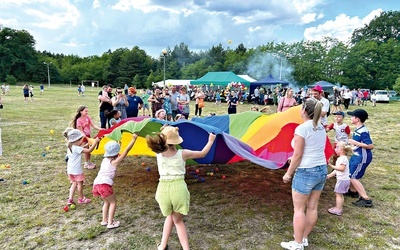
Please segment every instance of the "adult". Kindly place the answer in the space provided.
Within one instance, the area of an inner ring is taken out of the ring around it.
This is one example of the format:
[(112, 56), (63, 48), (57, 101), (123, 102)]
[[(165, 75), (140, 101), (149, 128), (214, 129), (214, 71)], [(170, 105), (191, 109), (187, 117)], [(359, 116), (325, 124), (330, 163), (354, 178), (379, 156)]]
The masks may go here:
[(237, 112), (237, 108), (236, 108), (238, 104), (238, 99), (235, 92), (233, 91), (232, 90), (228, 100), (228, 114), (236, 114)]
[(186, 87), (182, 87), (180, 90), (180, 94), (178, 97), (178, 108), (180, 113), (187, 119), (189, 118), (190, 111), (190, 107), (189, 105), (190, 101), (190, 97), (187, 93), (187, 91)]
[(350, 104), (352, 98), (352, 94), (350, 90), (351, 89), (347, 89), (344, 91), (343, 98), (344, 106), (346, 110), (347, 110)]
[(129, 87), (126, 83), (124, 86), (124, 94), (127, 96), (129, 93)]
[(23, 89), (24, 102), (27, 103), (29, 100), (29, 91), (30, 93), (29, 89), (29, 86), (26, 84), (24, 84)]
[(204, 105), (205, 94), (203, 92), (201, 88), (197, 88), (197, 90), (194, 96), (195, 100), (195, 116), (201, 116), (202, 110), (202, 109)]
[(172, 119), (172, 115), (171, 100), (171, 96), (167, 87), (165, 87), (163, 91), (164, 91), (163, 96), (163, 109), (165, 112), (166, 117), (165, 117), (167, 121), (171, 121)]
[(254, 97), (255, 97), (253, 105), (254, 104), (259, 104), (260, 93), (259, 89), (258, 85), (254, 91)]
[(112, 104), (115, 110), (117, 110), (121, 112), (121, 119), (126, 119), (127, 117), (127, 113), (126, 108), (129, 104), (127, 98), (122, 89), (123, 88), (118, 87), (116, 91), (116, 97), (115, 95), (112, 99)]
[(132, 87), (129, 87), (128, 89), (128, 93), (127, 97), (128, 105), (126, 108), (126, 113), (128, 118), (131, 117), (137, 117), (138, 115), (139, 110), (141, 109), (143, 105), (143, 101), (140, 97), (136, 95), (137, 93), (136, 89)]
[(283, 183), (289, 183), (293, 175), (292, 188), (292, 197), (294, 209), (293, 223), (294, 235), (294, 241), (282, 242), (281, 246), (286, 249), (295, 249), (300, 250), (304, 249), (304, 245), (308, 246), (308, 236), (313, 229), (317, 221), (318, 213), (318, 202), (326, 180), (327, 172), (326, 158), (323, 150), (326, 142), (326, 133), (324, 128), (319, 121), (322, 110), (322, 103), (313, 98), (308, 98), (304, 103), (300, 112), (303, 122), (295, 130), (294, 137), (291, 144), (294, 150), (293, 155), (291, 158), (289, 167), (286, 173), (283, 177)]
[(163, 99), (162, 92), (160, 89), (156, 88), (153, 94), (149, 96), (148, 101), (149, 102), (151, 102), (152, 117), (155, 118), (155, 114), (158, 110), (162, 109), (163, 105)]
[(297, 105), (297, 101), (296, 100), (293, 96), (294, 95), (294, 91), (292, 88), (288, 88), (284, 97), (280, 99), (280, 101), (278, 105), (277, 112), (282, 112), (292, 107)]
[(178, 113), (178, 102), (177, 102), (179, 94), (177, 91), (177, 90), (176, 86), (172, 86), (170, 96), (171, 94), (171, 104), (172, 116), (172, 120), (175, 120), (175, 118)]
[(325, 128), (328, 124), (327, 123), (327, 115), (330, 108), (330, 105), (329, 100), (324, 97), (324, 92), (321, 86), (320, 85), (316, 85), (311, 91), (313, 97), (317, 100), (321, 102), (322, 102), (323, 106), (320, 115), (320, 121)]
[(343, 99), (339, 89), (335, 86), (333, 89), (334, 93), (333, 94), (333, 106), (332, 113), (340, 111), (342, 111), (341, 105), (342, 103), (342, 99)]
[(99, 115), (101, 124), (101, 128), (106, 128), (106, 126), (110, 126), (108, 124), (108, 114), (113, 110), (112, 101), (112, 96), (113, 98), (112, 91), (112, 87), (109, 85), (104, 85), (101, 91), (99, 92), (98, 97), (99, 103), (100, 101), (99, 108)]

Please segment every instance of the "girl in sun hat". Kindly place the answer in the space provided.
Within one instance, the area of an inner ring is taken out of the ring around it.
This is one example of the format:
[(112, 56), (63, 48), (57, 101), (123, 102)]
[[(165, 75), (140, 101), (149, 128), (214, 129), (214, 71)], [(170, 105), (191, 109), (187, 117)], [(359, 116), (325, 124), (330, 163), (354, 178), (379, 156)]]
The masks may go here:
[(137, 134), (133, 133), (131, 141), (123, 152), (119, 154), (120, 149), (120, 145), (115, 141), (110, 141), (106, 143), (104, 147), (105, 151), (104, 158), (97, 176), (94, 181), (92, 190), (93, 196), (100, 196), (103, 201), (102, 215), (102, 219), (101, 226), (107, 226), (108, 229), (119, 227), (120, 223), (119, 221), (114, 221), (114, 217), (116, 208), (116, 198), (112, 186), (114, 182), (113, 181), (117, 167), (126, 156), (133, 146), (137, 138)]
[(85, 204), (90, 202), (90, 199), (84, 197), (83, 192), (83, 184), (85, 177), (81, 163), (82, 153), (88, 153), (92, 152), (100, 140), (99, 138), (96, 138), (94, 143), (88, 148), (84, 142), (85, 136), (80, 130), (68, 128), (64, 131), (64, 135), (68, 141), (67, 160), (67, 171), (71, 184), (69, 192), (68, 205), (74, 204), (73, 198), (76, 190), (78, 191), (78, 203)]
[(207, 143), (201, 151), (195, 151), (184, 149), (177, 149), (177, 145), (181, 144), (183, 141), (178, 132), (179, 128), (170, 126), (162, 127), (161, 133), (152, 136), (146, 135), (147, 144), (157, 155), (157, 160), (158, 170), (160, 177), (155, 197), (160, 207), (162, 214), (166, 217), (163, 229), (162, 242), (158, 245), (158, 249), (167, 249), (167, 243), (174, 225), (175, 225), (182, 249), (189, 249), (189, 243), (185, 225), (183, 221), (183, 215), (187, 215), (189, 210), (190, 195), (184, 180), (186, 169), (185, 164), (187, 159), (195, 159), (205, 157), (209, 151), (216, 137), (214, 134), (210, 133)]

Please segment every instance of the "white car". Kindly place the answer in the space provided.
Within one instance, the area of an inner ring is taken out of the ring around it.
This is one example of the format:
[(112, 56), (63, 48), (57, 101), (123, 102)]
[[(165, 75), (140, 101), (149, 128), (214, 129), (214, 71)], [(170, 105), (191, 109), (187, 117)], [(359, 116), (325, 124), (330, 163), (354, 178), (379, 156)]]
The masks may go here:
[(384, 90), (375, 90), (373, 94), (371, 96), (371, 100), (375, 100), (377, 102), (385, 102), (389, 103), (389, 95), (388, 91)]

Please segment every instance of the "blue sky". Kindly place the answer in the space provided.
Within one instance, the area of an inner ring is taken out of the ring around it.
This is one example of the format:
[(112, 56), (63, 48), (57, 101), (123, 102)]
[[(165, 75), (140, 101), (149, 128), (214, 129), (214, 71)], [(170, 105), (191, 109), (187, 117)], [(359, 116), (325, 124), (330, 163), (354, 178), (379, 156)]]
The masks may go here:
[(55, 53), (72, 54), (81, 56), (100, 55), (110, 49), (139, 47), (154, 57), (158, 57), (163, 48), (172, 47), (183, 42), (193, 51), (206, 50), (221, 43), (225, 47), (236, 48), (241, 42), (248, 48), (274, 41), (290, 43), (302, 40), (319, 40), (324, 36), (330, 36), (346, 42), (354, 29), (362, 27), (383, 11), (394, 10), (399, 7), (398, 0), (248, 0), (191, 0), (187, 1), (175, 0), (22, 0), (0, 0), (0, 25), (16, 29), (25, 29), (33, 35), (37, 42), (36, 49), (41, 51), (45, 50)]

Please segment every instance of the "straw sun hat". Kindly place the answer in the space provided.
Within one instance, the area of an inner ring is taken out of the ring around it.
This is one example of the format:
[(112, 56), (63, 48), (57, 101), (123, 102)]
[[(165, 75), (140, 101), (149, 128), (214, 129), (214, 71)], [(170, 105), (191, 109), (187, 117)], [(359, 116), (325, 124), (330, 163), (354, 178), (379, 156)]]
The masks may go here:
[(176, 145), (182, 143), (183, 141), (182, 137), (179, 136), (179, 131), (178, 133), (179, 128), (178, 127), (166, 126), (168, 127), (164, 127), (161, 132), (167, 138), (166, 143), (170, 145)]

